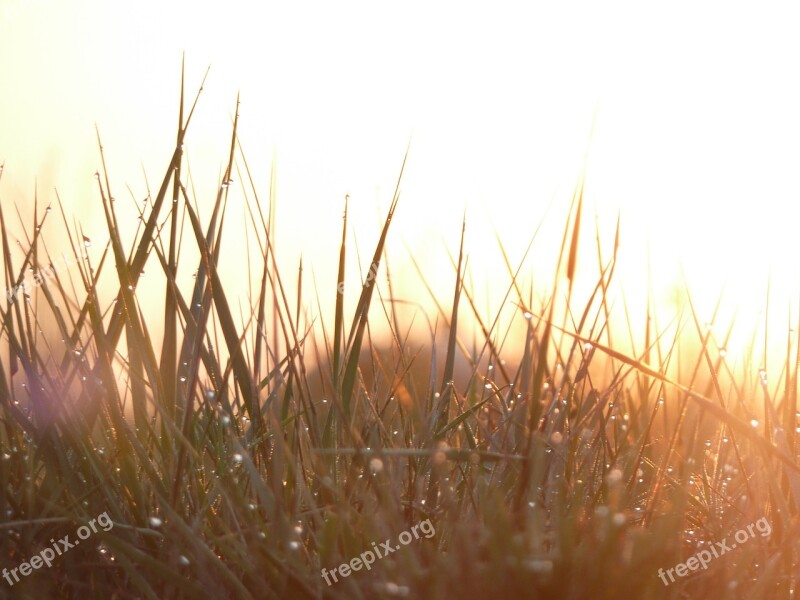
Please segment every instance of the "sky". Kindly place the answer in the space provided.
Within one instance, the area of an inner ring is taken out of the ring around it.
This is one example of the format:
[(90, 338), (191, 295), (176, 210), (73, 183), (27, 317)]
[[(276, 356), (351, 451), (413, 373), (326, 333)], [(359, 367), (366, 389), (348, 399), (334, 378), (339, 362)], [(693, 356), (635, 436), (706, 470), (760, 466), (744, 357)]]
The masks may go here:
[[(494, 235), (517, 261), (544, 218), (526, 277), (546, 272), (557, 251), (569, 202), (581, 171), (586, 173), (587, 245), (593, 242), (595, 222), (608, 249), (618, 215), (622, 225), (619, 277), (633, 306), (649, 280), (666, 306), (684, 278), (702, 312), (709, 313), (721, 290), (743, 319), (759, 319), (769, 279), (773, 301), (796, 310), (798, 194), (795, 182), (800, 156), (799, 15), (791, 3), (675, 2), (662, 6), (638, 2), (433, 3), (429, 2), (155, 2), (0, 0), (0, 162), (4, 162), (0, 201), (26, 206), (36, 187), (43, 202), (54, 201), (54, 188), (88, 233), (102, 239), (103, 222), (92, 175), (100, 167), (95, 128), (100, 130), (113, 184), (121, 197), (145, 198), (144, 170), (152, 186), (162, 178), (174, 145), (182, 54), (186, 59), (186, 90), (196, 90), (208, 66), (210, 71), (186, 144), (195, 184), (210, 204), (224, 165), (237, 93), (241, 95), (240, 138), (262, 196), (266, 196), (273, 159), (277, 169), (277, 243), (282, 261), (293, 270), (301, 257), (321, 286), (333, 287), (344, 196), (349, 193), (351, 230), (363, 255), (370, 255), (407, 146), (411, 149), (389, 247), (396, 271), (408, 280), (408, 297), (423, 303), (405, 247), (423, 261), (434, 289), (449, 296), (454, 274), (446, 252), (456, 253), (462, 215), (467, 217), (467, 247), (476, 286), (487, 289), (487, 305), (497, 309), (506, 285)], [(584, 267), (587, 290), (598, 276), (592, 254)], [(231, 253), (236, 274), (235, 239)]]

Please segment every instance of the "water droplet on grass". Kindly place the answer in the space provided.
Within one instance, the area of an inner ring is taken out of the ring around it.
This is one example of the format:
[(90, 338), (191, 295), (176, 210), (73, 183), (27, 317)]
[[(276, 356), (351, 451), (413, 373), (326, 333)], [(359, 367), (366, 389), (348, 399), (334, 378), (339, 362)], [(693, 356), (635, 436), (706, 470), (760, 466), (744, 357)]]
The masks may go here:
[(526, 570), (536, 573), (545, 574), (551, 573), (553, 569), (553, 561), (549, 560), (535, 559), (529, 559), (524, 562), (524, 566)]
[(611, 485), (617, 484), (621, 481), (623, 477), (623, 472), (619, 469), (615, 468), (610, 471), (607, 476), (607, 482)]

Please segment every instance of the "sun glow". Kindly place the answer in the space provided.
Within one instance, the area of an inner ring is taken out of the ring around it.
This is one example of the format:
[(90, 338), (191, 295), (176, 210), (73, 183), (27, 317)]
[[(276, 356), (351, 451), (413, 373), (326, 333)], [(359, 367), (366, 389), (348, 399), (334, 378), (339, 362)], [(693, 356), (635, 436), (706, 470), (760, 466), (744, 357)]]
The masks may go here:
[(352, 228), (362, 248), (369, 248), (390, 200), (403, 152), (411, 139), (409, 161), (389, 248), (393, 269), (405, 280), (408, 299), (430, 306), (416, 279), (405, 245), (422, 261), (435, 291), (448, 295), (454, 274), (446, 250), (456, 253), (462, 215), (466, 210), (471, 275), (477, 289), (488, 289), (486, 304), (497, 307), (508, 282), (498, 267), (497, 232), (508, 255), (519, 258), (544, 217), (526, 272), (548, 282), (570, 198), (581, 171), (586, 174), (585, 288), (595, 282), (594, 225), (607, 249), (619, 215), (622, 228), (618, 277), (631, 311), (642, 313), (647, 290), (666, 312), (687, 289), (705, 323), (722, 293), (724, 307), (713, 326), (725, 327), (737, 308), (743, 327), (726, 345), (731, 355), (745, 350), (754, 325), (764, 326), (768, 280), (777, 341), (796, 320), (798, 198), (793, 174), (800, 162), (800, 91), (789, 73), (790, 58), (800, 54), (788, 7), (764, 4), (757, 15), (737, 6), (680, 4), (648, 13), (636, 3), (568, 3), (522, 10), (511, 4), (484, 9), (466, 4), (403, 3), (392, 9), (367, 2), (326, 4), (184, 3), (126, 5), (96, 0), (69, 4), (43, 0), (5, 0), (0, 6), (0, 159), (6, 163), (0, 191), (3, 201), (32, 197), (36, 181), (42, 202), (54, 202), (54, 186), (88, 231), (104, 229), (91, 178), (99, 163), (93, 124), (99, 125), (113, 180), (130, 184), (136, 201), (147, 196), (139, 164), (153, 180), (161, 176), (174, 136), (181, 54), (185, 51), (187, 91), (198, 86), (207, 65), (212, 67), (186, 145), (196, 189), (208, 192), (218, 185), (237, 92), (241, 92), (241, 142), (265, 202), (273, 157), (277, 168), (277, 242), (283, 262), (295, 269), (301, 254), (320, 284), (332, 287), (344, 196), (350, 194)]

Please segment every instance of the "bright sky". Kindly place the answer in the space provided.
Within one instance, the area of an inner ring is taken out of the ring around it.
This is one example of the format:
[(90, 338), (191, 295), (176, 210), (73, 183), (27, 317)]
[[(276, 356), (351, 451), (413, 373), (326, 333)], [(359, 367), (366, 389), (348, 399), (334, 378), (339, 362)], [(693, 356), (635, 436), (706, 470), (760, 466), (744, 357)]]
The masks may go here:
[(91, 177), (99, 165), (93, 125), (100, 127), (117, 196), (123, 197), (126, 182), (143, 198), (142, 164), (153, 187), (162, 176), (174, 142), (181, 53), (186, 52), (188, 89), (196, 88), (208, 64), (212, 69), (186, 146), (197, 186), (213, 191), (226, 156), (236, 92), (242, 91), (241, 138), (264, 198), (273, 154), (278, 164), (278, 245), (287, 264), (295, 268), (301, 252), (322, 285), (333, 288), (343, 195), (351, 194), (352, 223), (363, 255), (371, 253), (380, 214), (385, 213), (406, 145), (412, 139), (407, 175), (392, 235), (396, 269), (406, 266), (403, 240), (422, 258), (437, 289), (449, 295), (453, 277), (441, 238), (455, 252), (462, 212), (467, 208), (470, 260), (476, 278), (493, 286), (500, 271), (493, 235), (496, 228), (511, 256), (518, 259), (550, 202), (554, 206), (536, 253), (542, 265), (551, 262), (596, 116), (588, 163), (587, 202), (610, 243), (618, 210), (623, 216), (621, 275), (630, 297), (642, 290), (649, 247), (655, 286), (664, 297), (675, 284), (681, 262), (697, 299), (707, 312), (726, 280), (726, 296), (754, 316), (764, 297), (764, 281), (771, 272), (775, 299), (789, 293), (799, 280), (797, 171), (800, 163), (799, 16), (791, 3), (672, 2), (660, 8), (641, 2), (492, 3), (370, 2), (205, 2), (0, 0), (0, 161), (5, 161), (0, 200), (23, 204), (32, 194), (36, 177), (43, 200), (52, 201), (54, 186), (89, 231), (102, 238), (102, 221)]

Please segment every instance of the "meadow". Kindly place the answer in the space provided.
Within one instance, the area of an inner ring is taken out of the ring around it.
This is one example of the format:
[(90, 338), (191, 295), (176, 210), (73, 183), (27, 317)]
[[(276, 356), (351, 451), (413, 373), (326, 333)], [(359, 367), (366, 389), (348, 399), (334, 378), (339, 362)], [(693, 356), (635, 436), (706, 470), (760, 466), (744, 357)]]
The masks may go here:
[[(348, 234), (348, 205), (344, 203), (336, 287), (304, 289), (298, 273), (279, 270), (273, 245), (272, 193), (254, 188), (234, 124), (216, 197), (197, 199), (182, 151), (198, 97), (181, 98), (174, 153), (135, 222), (118, 218), (118, 204), (102, 161), (95, 181), (108, 235), (98, 262), (85, 253), (90, 241), (62, 206), (34, 203), (32, 223), (17, 224), (12, 197), (1, 202), (3, 269), (8, 292), (3, 300), (0, 375), (0, 546), (3, 598), (640, 598), (794, 599), (797, 584), (798, 474), (797, 340), (788, 329), (782, 369), (771, 380), (756, 359), (736, 366), (726, 359), (727, 325), (708, 328), (690, 303), (681, 315), (646, 314), (646, 325), (618, 326), (626, 308), (607, 302), (621, 229), (596, 234), (616, 239), (611, 254), (577, 243), (586, 225), (582, 180), (577, 182), (552, 279), (530, 281), (519, 267), (524, 257), (503, 256), (507, 319), (479, 310), (480, 292), (467, 283), (464, 247), (452, 249), (451, 295), (437, 299), (427, 340), (414, 335), (394, 296), (386, 243), (402, 199), (397, 191), (368, 257), (357, 257)], [(245, 261), (261, 284), (254, 290), (231, 289), (220, 278), (233, 193), (246, 210), (246, 230), (260, 250)], [(136, 293), (158, 275), (165, 283), (157, 314), (142, 310)], [(572, 296), (577, 264), (592, 265), (598, 276), (589, 299)], [(199, 257), (191, 288), (182, 287), (175, 274), (186, 255)], [(55, 227), (70, 241), (65, 259), (44, 240)], [(311, 320), (305, 306), (322, 306), (325, 296), (334, 308)], [(419, 260), (419, 290), (431, 292)], [(355, 269), (363, 286), (344, 285)], [(519, 349), (506, 341), (519, 332), (523, 341)], [(249, 305), (242, 311), (237, 304), (247, 290)]]

